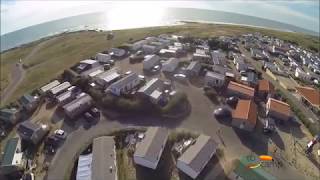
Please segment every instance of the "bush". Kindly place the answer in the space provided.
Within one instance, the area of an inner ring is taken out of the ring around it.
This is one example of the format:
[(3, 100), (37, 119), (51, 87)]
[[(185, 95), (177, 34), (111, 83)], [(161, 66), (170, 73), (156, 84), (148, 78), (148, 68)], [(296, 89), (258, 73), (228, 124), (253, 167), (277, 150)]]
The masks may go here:
[(161, 111), (163, 114), (167, 114), (173, 111), (179, 104), (187, 101), (187, 96), (186, 94), (181, 92), (177, 92), (172, 98), (173, 99), (169, 100), (168, 104), (161, 109)]

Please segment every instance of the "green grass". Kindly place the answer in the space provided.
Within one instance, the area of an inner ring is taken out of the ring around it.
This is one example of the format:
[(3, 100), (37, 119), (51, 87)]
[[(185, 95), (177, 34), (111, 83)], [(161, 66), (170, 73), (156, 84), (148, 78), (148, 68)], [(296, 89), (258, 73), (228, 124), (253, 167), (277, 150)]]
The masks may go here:
[(20, 59), (25, 57), (40, 43), (47, 40), (30, 59), (25, 64), (30, 67), (27, 71), (25, 79), (23, 81), (6, 103), (12, 102), (26, 92), (30, 92), (56, 77), (65, 70), (81, 60), (94, 56), (98, 52), (103, 51), (113, 46), (118, 46), (128, 42), (131, 40), (133, 41), (147, 37), (166, 33), (172, 33), (186, 36), (201, 37), (210, 37), (223, 35), (227, 36), (240, 35), (245, 33), (260, 32), (287, 40), (299, 43), (302, 46), (308, 48), (308, 47), (319, 48), (319, 40), (302, 34), (286, 32), (281, 32), (273, 30), (267, 30), (259, 28), (235, 26), (236, 25), (217, 25), (209, 24), (190, 23), (180, 26), (160, 27), (144, 28), (138, 29), (120, 30), (114, 31), (115, 37), (112, 41), (107, 41), (107, 32), (84, 31), (59, 35), (52, 38), (37, 41), (28, 45), (1, 53), (1, 91), (7, 86), (10, 80), (10, 67)]

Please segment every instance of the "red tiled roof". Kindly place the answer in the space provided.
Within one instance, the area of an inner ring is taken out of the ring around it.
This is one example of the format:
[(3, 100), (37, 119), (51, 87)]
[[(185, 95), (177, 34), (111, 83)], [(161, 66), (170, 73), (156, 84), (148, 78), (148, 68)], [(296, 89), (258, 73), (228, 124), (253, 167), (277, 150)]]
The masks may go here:
[(231, 90), (239, 92), (242, 94), (244, 94), (252, 97), (254, 96), (254, 92), (255, 92), (254, 88), (241, 84), (237, 83), (233, 81), (229, 81), (231, 82), (228, 85), (228, 89)]
[(258, 86), (259, 91), (266, 91), (270, 92), (274, 91), (274, 87), (272, 83), (270, 81), (263, 79), (264, 80), (260, 80), (259, 83), (259, 88)]
[(291, 112), (290, 107), (287, 103), (271, 98), (269, 98), (268, 102), (270, 106), (270, 110), (280, 113), (287, 116), (290, 116)]
[(313, 88), (309, 87), (303, 87), (299, 86), (301, 87), (296, 87), (297, 92), (302, 96), (314, 106), (320, 106), (320, 91), (317, 90)]
[(255, 103), (251, 100), (239, 100), (239, 101), (236, 108), (233, 112), (232, 114), (233, 118), (248, 120), (251, 124), (255, 125), (256, 124), (257, 116), (257, 107)]

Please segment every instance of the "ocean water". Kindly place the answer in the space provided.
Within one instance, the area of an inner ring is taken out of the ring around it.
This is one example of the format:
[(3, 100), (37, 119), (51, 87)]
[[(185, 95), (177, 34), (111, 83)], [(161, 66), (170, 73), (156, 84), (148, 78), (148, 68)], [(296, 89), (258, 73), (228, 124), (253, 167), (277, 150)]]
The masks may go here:
[(61, 33), (66, 32), (90, 29), (113, 30), (122, 29), (169, 25), (175, 25), (182, 21), (188, 21), (209, 22), (216, 23), (237, 24), (262, 27), (287, 31), (301, 32), (307, 34), (319, 36), (318, 33), (307, 30), (296, 26), (261, 18), (233, 13), (210, 10), (179, 8), (167, 8), (160, 11), (153, 11), (151, 10), (147, 11), (153, 13), (146, 14), (143, 12), (132, 11), (130, 16), (120, 11), (110, 11), (86, 14), (64, 18), (32, 26), (5, 34), (1, 36), (1, 51), (7, 50), (49, 36)]

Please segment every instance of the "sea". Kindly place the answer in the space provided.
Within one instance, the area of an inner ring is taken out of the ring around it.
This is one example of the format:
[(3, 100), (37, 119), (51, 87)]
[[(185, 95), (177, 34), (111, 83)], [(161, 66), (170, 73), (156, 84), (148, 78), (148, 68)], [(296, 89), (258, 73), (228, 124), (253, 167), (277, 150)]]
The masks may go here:
[(135, 16), (133, 13), (131, 17), (123, 16), (119, 17), (119, 13), (98, 12), (96, 13), (83, 14), (47, 22), (35, 25), (2, 35), (1, 36), (1, 52), (47, 37), (66, 32), (70, 32), (84, 30), (114, 30), (146, 27), (159, 26), (178, 25), (185, 21), (213, 23), (220, 24), (233, 24), (266, 28), (284, 31), (297, 32), (303, 33), (315, 36), (319, 36), (319, 33), (302, 28), (296, 26), (275, 21), (256, 17), (233, 13), (211, 10), (183, 8), (166, 8), (161, 13), (155, 14), (140, 14), (140, 16)]

